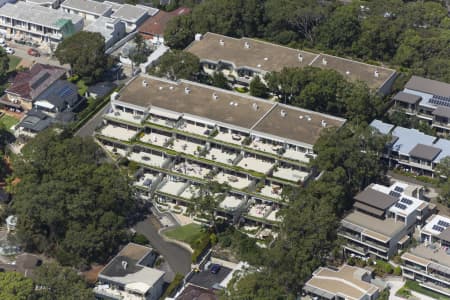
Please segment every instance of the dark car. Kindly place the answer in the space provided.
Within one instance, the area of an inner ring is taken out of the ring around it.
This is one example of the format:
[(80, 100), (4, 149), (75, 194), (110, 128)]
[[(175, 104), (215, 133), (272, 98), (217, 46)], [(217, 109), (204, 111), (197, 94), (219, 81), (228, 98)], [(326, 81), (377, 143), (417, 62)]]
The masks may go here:
[(216, 274), (220, 271), (221, 267), (221, 266), (217, 264), (213, 264), (210, 269), (210, 270), (212, 274)]

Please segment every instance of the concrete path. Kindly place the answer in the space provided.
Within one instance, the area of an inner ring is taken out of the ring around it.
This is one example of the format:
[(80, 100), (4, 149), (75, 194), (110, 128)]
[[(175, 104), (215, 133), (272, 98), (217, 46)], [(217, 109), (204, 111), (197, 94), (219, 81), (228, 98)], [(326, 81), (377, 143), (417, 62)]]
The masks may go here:
[(102, 121), (102, 117), (110, 108), (111, 107), (109, 103), (106, 106), (99, 111), (87, 122), (75, 133), (75, 136), (84, 137), (92, 136), (94, 132), (95, 129), (100, 125)]

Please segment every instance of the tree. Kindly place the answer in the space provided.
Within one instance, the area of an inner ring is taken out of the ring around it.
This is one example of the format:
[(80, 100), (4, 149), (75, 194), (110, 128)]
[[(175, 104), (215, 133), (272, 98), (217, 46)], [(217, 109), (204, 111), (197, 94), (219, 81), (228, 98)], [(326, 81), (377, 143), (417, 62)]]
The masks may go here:
[(19, 273), (15, 272), (0, 272), (0, 299), (9, 300), (27, 300), (33, 294), (34, 286), (33, 281), (30, 279), (25, 277)]
[(164, 35), (165, 44), (171, 48), (181, 50), (185, 48), (193, 41), (195, 36), (195, 32), (193, 29), (193, 21), (191, 15), (183, 15), (173, 19), (168, 22), (165, 30)]
[(178, 50), (174, 50), (167, 52), (161, 57), (157, 66), (150, 70), (150, 74), (165, 77), (171, 80), (185, 79), (190, 80), (194, 80), (199, 77), (200, 71), (200, 63), (199, 58), (192, 54), (191, 53)]
[(9, 71), (9, 58), (7, 54), (4, 49), (5, 48), (0, 47), (0, 81), (4, 81), (6, 79), (8, 71)]
[(59, 134), (50, 129), (39, 134), (22, 149), (22, 154), (13, 161), (14, 175), (22, 180), (16, 186), (13, 209), (18, 218), (17, 234), (27, 250), (43, 252), (55, 255), (60, 262), (67, 265), (84, 266), (94, 261), (104, 261), (115, 252), (119, 245), (127, 241), (125, 229), (128, 216), (134, 212), (134, 205), (126, 175), (121, 173), (114, 165), (105, 163), (105, 155), (91, 139), (71, 138), (64, 133)]
[(230, 189), (228, 185), (224, 184), (220, 184), (214, 181), (205, 186), (203, 184), (200, 188), (198, 196), (194, 198), (191, 204), (188, 208), (191, 213), (194, 212), (199, 214), (203, 218), (207, 219), (209, 224), (214, 228), (215, 232), (217, 232), (217, 227), (216, 212), (220, 204), (225, 198), (229, 189)]
[(223, 74), (222, 72), (214, 72), (212, 76), (210, 76), (210, 81), (209, 83), (213, 86), (223, 89), (225, 89), (230, 90), (231, 88), (229, 83), (227, 79)]
[(61, 64), (68, 64), (71, 66), (72, 72), (82, 77), (83, 80), (87, 83), (92, 83), (100, 79), (107, 66), (107, 57), (105, 54), (105, 42), (103, 37), (100, 33), (94, 32), (81, 31), (65, 39), (58, 45), (55, 54)]
[(36, 290), (37, 299), (42, 300), (76, 299), (85, 300), (95, 299), (92, 290), (80, 276), (73, 269), (66, 267), (62, 267), (54, 263), (49, 263), (47, 264), (43, 264), (34, 271), (35, 282), (37, 286), (42, 287)]
[(269, 96), (269, 92), (267, 87), (262, 81), (259, 76), (255, 76), (255, 77), (250, 83), (250, 87), (249, 85), (250, 90), (250, 94), (255, 97), (266, 98)]
[(135, 37), (134, 41), (136, 45), (135, 49), (134, 49), (130, 55), (130, 58), (134, 64), (138, 65), (147, 61), (147, 59), (151, 52), (142, 35), (138, 34)]

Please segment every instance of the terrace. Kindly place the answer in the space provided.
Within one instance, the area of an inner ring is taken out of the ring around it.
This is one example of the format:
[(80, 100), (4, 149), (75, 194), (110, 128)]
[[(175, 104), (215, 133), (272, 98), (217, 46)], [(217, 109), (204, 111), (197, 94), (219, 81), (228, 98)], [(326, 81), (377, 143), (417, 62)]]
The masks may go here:
[(228, 131), (226, 132), (219, 130), (218, 134), (214, 137), (215, 139), (228, 143), (235, 144), (240, 146), (246, 137), (245, 135), (235, 132), (230, 132)]
[(313, 154), (292, 149), (287, 149), (283, 154), (282, 156), (285, 158), (291, 159), (293, 160), (297, 160), (301, 162), (308, 163), (310, 162), (310, 157), (314, 155)]
[(249, 147), (259, 151), (270, 153), (276, 155), (278, 155), (280, 150), (284, 148), (281, 144), (277, 143), (272, 143), (265, 140), (257, 139), (255, 139), (249, 146)]
[(219, 206), (224, 209), (227, 210), (233, 211), (237, 209), (242, 205), (244, 204), (245, 200), (232, 195), (229, 195), (225, 197), (225, 198), (220, 204)]
[(267, 217), (270, 213), (272, 209), (272, 207), (271, 205), (263, 204), (256, 204), (251, 207), (248, 213), (249, 216), (251, 216), (262, 219)]
[(196, 185), (189, 185), (188, 187), (184, 189), (184, 190), (180, 195), (180, 197), (186, 199), (191, 200), (199, 196), (200, 190), (200, 188)]
[(134, 182), (134, 185), (146, 188), (150, 188), (150, 187), (155, 180), (157, 179), (158, 175), (154, 173), (146, 172), (148, 173), (145, 173), (141, 176), (138, 179), (138, 180)]
[(213, 129), (212, 126), (206, 126), (202, 124), (199, 125), (188, 122), (184, 122), (178, 129), (184, 131), (198, 135), (204, 136), (206, 137), (210, 135)]
[(204, 147), (204, 144), (201, 144), (186, 140), (182, 139), (175, 139), (174, 141), (173, 139), (173, 144), (168, 147), (178, 152), (183, 153), (190, 154), (188, 155), (198, 156), (201, 151)]
[(267, 174), (273, 166), (275, 162), (270, 162), (266, 160), (260, 159), (253, 156), (246, 155), (243, 159), (239, 161), (238, 166), (245, 169), (249, 169), (255, 171), (265, 174)]
[(177, 196), (181, 193), (184, 188), (186, 184), (186, 182), (182, 181), (167, 181), (160, 187), (158, 191), (167, 194)]
[(204, 177), (212, 170), (208, 168), (196, 163), (185, 161), (187, 162), (182, 162), (175, 165), (172, 169), (174, 171), (191, 177), (195, 177), (203, 179)]
[(175, 127), (175, 125), (177, 121), (172, 119), (166, 118), (159, 116), (154, 115), (150, 115), (150, 116), (147, 120), (148, 122), (156, 124), (162, 126), (171, 128)]
[(129, 111), (117, 110), (117, 109), (105, 114), (106, 119), (107, 118), (114, 119), (118, 119), (126, 122), (135, 124), (140, 125), (144, 119), (144, 115), (139, 114), (135, 114), (133, 111)]
[(281, 222), (282, 220), (282, 219), (278, 214), (280, 210), (278, 209), (274, 209), (268, 214), (270, 215), (267, 215), (266, 219), (270, 221)]
[(258, 192), (262, 195), (279, 200), (282, 200), (282, 188), (280, 185), (272, 184), (270, 185), (266, 185)]
[(129, 141), (136, 135), (137, 131), (125, 128), (124, 127), (111, 124), (109, 124), (100, 129), (100, 133), (101, 135), (125, 141)]
[(237, 158), (237, 154), (231, 151), (229, 151), (217, 148), (211, 148), (205, 157), (206, 159), (229, 165), (233, 165), (233, 161)]
[(120, 156), (125, 157), (127, 154), (127, 149), (125, 149), (112, 145), (110, 145), (102, 143), (103, 146), (108, 152), (120, 155)]
[(152, 133), (146, 133), (139, 139), (142, 141), (146, 143), (152, 144), (157, 146), (164, 147), (169, 141), (171, 137), (170, 135), (167, 135), (155, 132), (155, 131), (150, 132)]
[(252, 181), (245, 176), (244, 176), (237, 174), (232, 174), (221, 171), (213, 178), (213, 180), (218, 182), (222, 184), (222, 183), (226, 183), (232, 187), (232, 188), (239, 189), (244, 189), (248, 187), (251, 183)]
[(294, 182), (302, 182), (308, 177), (309, 173), (295, 168), (278, 166), (274, 171), (273, 173), (273, 177), (275, 177), (287, 180)]
[(161, 168), (163, 164), (166, 159), (163, 155), (158, 155), (142, 151), (140, 152), (134, 152), (134, 151), (129, 154), (129, 159), (138, 163), (144, 164), (146, 165), (153, 166)]

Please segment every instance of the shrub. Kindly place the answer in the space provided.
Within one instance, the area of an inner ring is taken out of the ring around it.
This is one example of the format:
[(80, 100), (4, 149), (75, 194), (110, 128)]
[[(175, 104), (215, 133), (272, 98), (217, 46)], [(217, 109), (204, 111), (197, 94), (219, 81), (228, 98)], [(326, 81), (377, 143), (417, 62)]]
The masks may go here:
[(184, 278), (184, 276), (178, 273), (175, 276), (174, 280), (172, 281), (165, 291), (163, 295), (160, 299), (165, 299), (168, 297), (172, 296), (178, 289), (182, 283)]
[(211, 245), (211, 240), (210, 235), (205, 235), (195, 243), (192, 255), (192, 261), (193, 263), (197, 263), (199, 260), (201, 256)]
[(144, 245), (148, 245), (149, 243), (149, 241), (143, 234), (137, 233), (132, 237), (132, 242), (137, 244)]
[(393, 274), (397, 276), (401, 276), (402, 274), (402, 270), (400, 266), (398, 266), (394, 268)]

